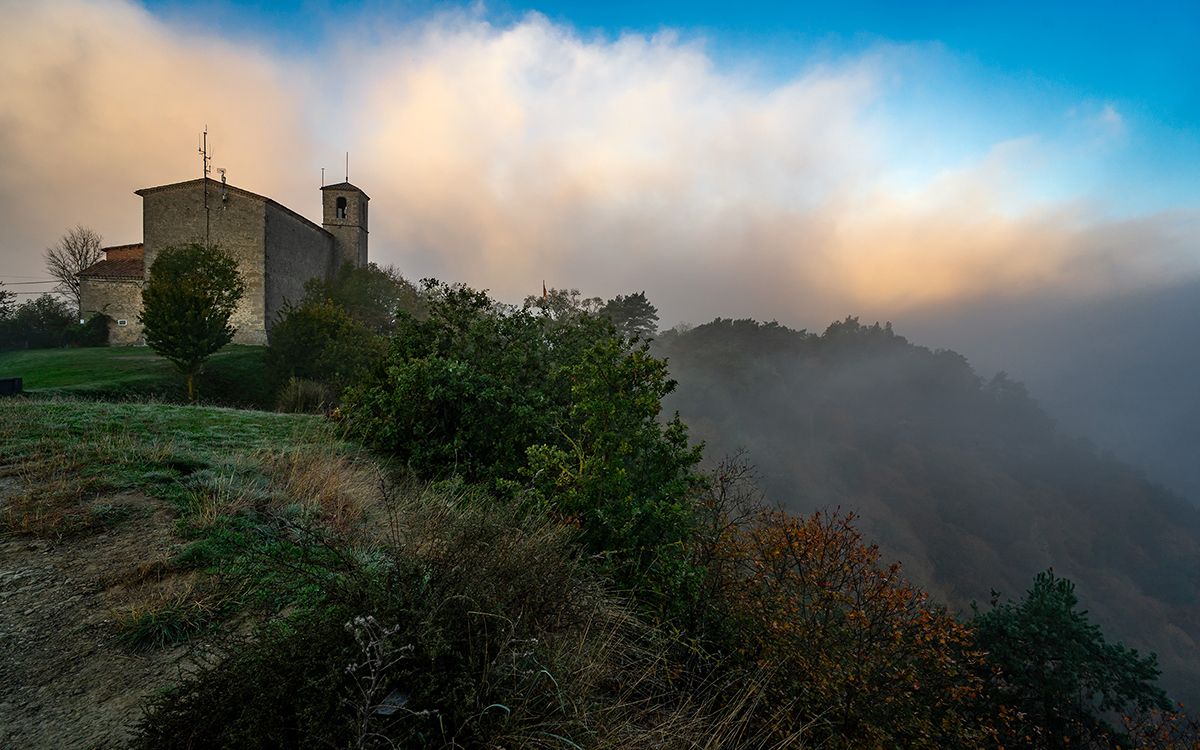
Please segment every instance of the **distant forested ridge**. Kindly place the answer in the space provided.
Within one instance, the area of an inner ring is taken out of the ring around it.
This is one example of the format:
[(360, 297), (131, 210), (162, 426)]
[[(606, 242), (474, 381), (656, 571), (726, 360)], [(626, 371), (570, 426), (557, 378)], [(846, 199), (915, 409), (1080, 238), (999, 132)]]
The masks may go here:
[(849, 317), (818, 335), (771, 323), (725, 319), (661, 335), (654, 345), (680, 386), (664, 405), (679, 411), (697, 437), (707, 441), (709, 457), (745, 449), (769, 498), (796, 513), (838, 507), (859, 513), (865, 530), (882, 545), (885, 556), (902, 560), (908, 575), (952, 606), (966, 609), (972, 600), (985, 604), (995, 593), (1018, 597), (1034, 573), (1050, 568), (1077, 581), (1082, 602), (1113, 637), (1160, 656), (1166, 686), (1187, 703), (1200, 700), (1200, 510), (1079, 438), (1061, 433), (1021, 384), (1003, 374), (981, 379), (959, 353), (916, 346), (884, 324), (865, 325)]

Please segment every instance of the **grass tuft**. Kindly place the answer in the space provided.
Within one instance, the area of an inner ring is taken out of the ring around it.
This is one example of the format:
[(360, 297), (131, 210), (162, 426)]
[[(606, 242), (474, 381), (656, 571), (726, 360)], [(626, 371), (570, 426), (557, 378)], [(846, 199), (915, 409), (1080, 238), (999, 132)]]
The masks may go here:
[(117, 640), (132, 651), (143, 651), (157, 649), (180, 644), (207, 630), (217, 619), (218, 608), (213, 598), (195, 599), (191, 593), (184, 593), (170, 599), (139, 606), (132, 606), (117, 613)]

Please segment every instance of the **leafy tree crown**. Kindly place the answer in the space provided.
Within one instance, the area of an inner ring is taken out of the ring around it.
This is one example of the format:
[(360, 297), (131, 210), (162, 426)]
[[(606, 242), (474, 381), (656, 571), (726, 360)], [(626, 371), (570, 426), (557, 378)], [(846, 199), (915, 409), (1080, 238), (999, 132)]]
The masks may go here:
[(231, 324), (231, 317), (246, 288), (234, 259), (217, 247), (188, 244), (163, 249), (155, 259), (144, 289), (141, 319), (147, 344), (170, 361), (188, 377), (189, 393), (192, 394), (192, 380), (207, 358), (231, 341), (235, 330)]

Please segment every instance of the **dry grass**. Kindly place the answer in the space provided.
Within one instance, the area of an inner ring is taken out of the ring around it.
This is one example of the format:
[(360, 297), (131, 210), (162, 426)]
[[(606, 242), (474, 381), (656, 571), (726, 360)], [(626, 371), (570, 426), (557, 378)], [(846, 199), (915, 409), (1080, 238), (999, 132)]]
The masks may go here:
[(253, 494), (246, 492), (236, 473), (231, 470), (225, 473), (218, 472), (199, 487), (192, 489), (189, 493), (186, 509), (189, 522), (196, 530), (205, 530), (218, 526), (226, 519), (255, 508), (257, 503)]
[(315, 515), (322, 524), (338, 532), (347, 532), (359, 525), (381, 507), (383, 496), (380, 471), (376, 466), (360, 458), (347, 455), (336, 444), (323, 442), (267, 453), (261, 456), (262, 464), (268, 467), (272, 490), (271, 510), (282, 512), (297, 506), (310, 516)]
[(61, 537), (88, 526), (87, 515), (83, 511), (86, 500), (95, 492), (92, 484), (80, 475), (78, 462), (69, 456), (58, 454), (40, 456), (8, 468), (10, 479), (3, 496), (3, 513), (0, 517), (0, 527), (10, 533), (46, 537)]
[(112, 616), (115, 621), (118, 641), (127, 647), (136, 650), (155, 649), (182, 643), (207, 630), (217, 622), (233, 596), (233, 592), (220, 588), (212, 577), (193, 571), (178, 570), (165, 556), (142, 562), (104, 577), (102, 582), (107, 586), (106, 596), (113, 603)]
[(218, 619), (223, 599), (214, 592), (200, 590), (184, 579), (174, 585), (119, 609), (114, 613), (117, 627), (117, 638), (124, 645), (135, 650), (155, 649), (180, 644), (205, 631)]
[(764, 748), (768, 745), (748, 734), (749, 719), (758, 697), (752, 685), (685, 686), (689, 679), (668, 655), (676, 650), (669, 634), (645, 624), (622, 599), (613, 596), (575, 553), (574, 530), (540, 516), (529, 516), (513, 506), (500, 505), (475, 491), (412, 483), (386, 493), (389, 537), (385, 547), (401, 568), (424, 570), (435, 601), (427, 632), (416, 636), (415, 641), (447, 638), (445, 619), (438, 624), (440, 610), (455, 610), (473, 635), (464, 644), (481, 651), (477, 668), (482, 701), (502, 706), (509, 730), (488, 738), (494, 746), (541, 748)]
[[(48, 538), (59, 538), (107, 526), (112, 521), (110, 504), (94, 501), (117, 488), (111, 477), (136, 466), (163, 464), (173, 452), (169, 441), (147, 442), (130, 434), (91, 426), (66, 439), (61, 435), (34, 441), (0, 460), (0, 480), (7, 479), (0, 487), (0, 529), (9, 533)], [(17, 431), (20, 425), (4, 424), (0, 439)]]
[[(0, 458), (0, 520), (9, 531), (60, 536), (95, 526), (97, 502), (133, 488), (151, 498), (172, 503), (202, 543), (207, 529), (237, 530), (230, 517), (258, 513), (255, 529), (278, 525), (290, 543), (306, 541), (295, 527), (337, 550), (346, 569), (313, 573), (321, 584), (353, 574), (365, 587), (338, 604), (405, 622), (403, 641), (426, 653), (423, 681), (445, 685), (437, 715), (456, 718), (454, 733), (506, 747), (673, 748), (768, 747), (748, 734), (748, 715), (761, 708), (753, 685), (698, 685), (670, 655), (681, 648), (671, 634), (644, 623), (578, 556), (571, 529), (498, 502), (471, 488), (412, 483), (390, 488), (377, 464), (341, 442), (325, 422), (317, 419), (187, 408), (46, 403), (46, 407), (0, 408), (0, 441), (19, 447)], [(299, 567), (295, 557), (283, 561), (282, 573), (239, 582), (177, 567), (162, 552), (105, 578), (120, 639), (128, 648), (162, 648), (211, 632), (240, 594), (274, 585), (292, 586)], [(215, 712), (229, 701), (230, 687), (254, 677), (244, 671), (213, 692)], [(449, 677), (430, 667), (435, 661), (459, 670)], [(279, 606), (292, 613), (304, 608), (281, 597)], [(308, 697), (341, 705), (342, 695)], [(218, 554), (251, 554), (213, 545)], [(319, 657), (304, 645), (305, 660)], [(307, 567), (324, 558), (302, 558)], [(178, 726), (199, 726), (189, 717)], [(42, 422), (30, 431), (31, 415)], [(260, 567), (242, 566), (256, 576)]]

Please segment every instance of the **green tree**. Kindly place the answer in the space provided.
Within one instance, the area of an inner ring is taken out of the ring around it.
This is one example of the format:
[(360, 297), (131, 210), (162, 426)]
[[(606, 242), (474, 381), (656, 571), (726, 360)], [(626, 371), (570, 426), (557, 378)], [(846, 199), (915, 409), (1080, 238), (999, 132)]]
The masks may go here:
[(392, 267), (381, 267), (373, 263), (361, 267), (345, 262), (331, 280), (312, 279), (305, 286), (304, 304), (330, 302), (344, 309), (351, 318), (376, 333), (386, 335), (395, 329), (398, 313), (402, 310), (418, 316), (422, 314), (422, 304), (418, 290)]
[(62, 298), (49, 294), (43, 294), (12, 309), (6, 317), (0, 319), (0, 349), (33, 349), (59, 347), (64, 346), (72, 329), (77, 326), (75, 315)]
[(560, 323), (575, 323), (589, 316), (594, 316), (603, 305), (603, 300), (598, 297), (583, 298), (578, 289), (563, 289), (551, 288), (539, 296), (527, 296), (523, 303), (523, 308), (534, 312), (548, 321)]
[(1078, 610), (1074, 584), (1049, 570), (1037, 575), (1025, 598), (1017, 603), (994, 604), (991, 610), (981, 614), (976, 607), (972, 622), (979, 647), (988, 652), (988, 660), (1001, 671), (991, 695), (1005, 706), (1018, 710), (1025, 723), (1019, 727), (1013, 744), (1055, 748), (1110, 744), (1116, 740), (1116, 733), (1104, 717), (1117, 711), (1126, 714), (1171, 709), (1171, 703), (1155, 682), (1159, 674), (1154, 653), (1144, 657), (1120, 644), (1107, 643), (1099, 627), (1088, 619), (1087, 612)]
[(0, 321), (9, 318), (14, 311), (16, 306), (16, 295), (4, 288), (4, 284), (0, 281)]
[(530, 447), (527, 473), (538, 496), (554, 511), (579, 523), (586, 548), (607, 560), (619, 582), (635, 587), (670, 606), (693, 577), (684, 546), (695, 528), (695, 497), (701, 481), (695, 470), (701, 456), (701, 447), (689, 445), (687, 429), (676, 415), (664, 424), (659, 420), (662, 399), (676, 386), (667, 376), (666, 363), (651, 356), (646, 345), (631, 349), (623, 338), (611, 336), (597, 341), (562, 373), (570, 386), (570, 406), (556, 431), (544, 434), (550, 439)]
[(188, 244), (163, 249), (154, 260), (142, 295), (143, 311), (140, 318), (148, 345), (175, 365), (186, 378), (189, 399), (195, 399), (195, 378), (209, 357), (231, 341), (235, 330), (229, 322), (245, 286), (234, 259), (216, 247)]
[(386, 340), (354, 318), (342, 307), (329, 300), (307, 302), (297, 307), (288, 306), (271, 330), (268, 352), (268, 368), (276, 386), (293, 377), (314, 380), (332, 387), (338, 392), (366, 377), (387, 350)]
[(657, 308), (648, 301), (644, 291), (624, 296), (619, 295), (605, 303), (599, 313), (611, 320), (619, 332), (628, 337), (650, 338), (656, 335), (659, 318)]

